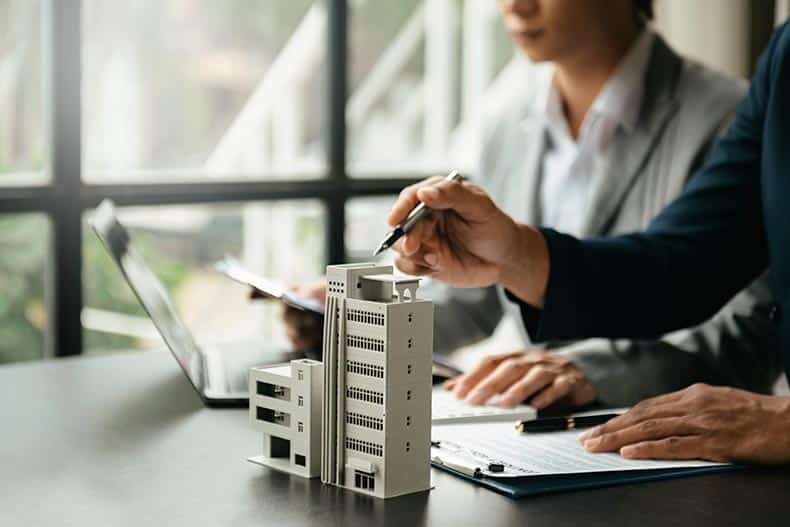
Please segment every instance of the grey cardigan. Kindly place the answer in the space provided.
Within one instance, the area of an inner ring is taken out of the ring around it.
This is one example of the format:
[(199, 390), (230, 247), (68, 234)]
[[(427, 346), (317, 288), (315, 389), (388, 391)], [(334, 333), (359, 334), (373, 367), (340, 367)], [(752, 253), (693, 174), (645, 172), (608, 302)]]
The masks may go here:
[[(682, 59), (657, 36), (646, 71), (643, 102), (636, 128), (629, 136), (619, 129), (594, 177), (592, 204), (586, 215), (583, 236), (609, 235), (642, 230), (659, 211), (680, 193), (693, 171), (701, 165), (713, 141), (728, 125), (739, 100), (746, 93), (746, 83), (719, 74), (696, 63)], [(777, 332), (768, 318), (771, 298), (764, 276), (703, 325), (652, 340), (638, 341), (593, 339), (571, 343), (550, 343), (547, 347), (570, 358), (596, 386), (599, 400), (606, 405), (630, 405), (644, 398), (681, 388), (695, 382), (732, 385), (768, 394), (782, 369), (770, 351)], [(496, 115), (487, 125), (476, 182), (489, 192), (497, 204), (518, 221), (538, 225), (542, 222), (539, 201), (542, 159), (546, 146), (544, 123), (531, 98)], [(521, 330), (525, 347), (531, 347), (516, 306), (506, 300), (498, 289), (452, 289), (434, 285), (427, 289), (438, 305), (435, 312), (437, 352), (443, 353), (490, 336), (503, 316), (514, 316)]]

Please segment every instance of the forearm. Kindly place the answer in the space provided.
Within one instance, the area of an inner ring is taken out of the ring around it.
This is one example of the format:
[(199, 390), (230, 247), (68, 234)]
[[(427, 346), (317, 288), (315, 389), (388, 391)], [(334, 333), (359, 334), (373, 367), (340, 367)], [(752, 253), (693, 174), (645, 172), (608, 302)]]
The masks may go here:
[(545, 237), (539, 230), (529, 225), (517, 224), (513, 239), (508, 242), (510, 246), (510, 254), (499, 267), (499, 284), (522, 301), (538, 309), (543, 308), (545, 300), (546, 290), (549, 278), (550, 264), (549, 252)]

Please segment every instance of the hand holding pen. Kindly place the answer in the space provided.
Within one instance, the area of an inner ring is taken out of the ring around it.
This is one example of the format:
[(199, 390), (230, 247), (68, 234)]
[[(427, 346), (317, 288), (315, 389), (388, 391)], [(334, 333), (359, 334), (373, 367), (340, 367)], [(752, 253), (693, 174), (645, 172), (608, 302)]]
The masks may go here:
[[(422, 220), (426, 218), (431, 214), (432, 210), (422, 202), (419, 202), (409, 213), (403, 221), (394, 226), (393, 230), (389, 232), (372, 255), (376, 256), (385, 250), (390, 248), (401, 238), (408, 233)], [(457, 171), (453, 169), (442, 181), (455, 181), (460, 182), (466, 178)], [(436, 178), (432, 178), (427, 181), (434, 181)]]
[(432, 213), (422, 213), (420, 221), (415, 221), (393, 248), (400, 254), (395, 264), (403, 272), (413, 275), (429, 275), (452, 285), (464, 287), (482, 287), (500, 283), (511, 274), (524, 273), (520, 258), (522, 230), (530, 228), (518, 224), (498, 208), (484, 191), (470, 182), (461, 180), (457, 177), (432, 178), (407, 188), (401, 193), (388, 218), (388, 223), (395, 228), (407, 222), (412, 211), (421, 204), (431, 209)]

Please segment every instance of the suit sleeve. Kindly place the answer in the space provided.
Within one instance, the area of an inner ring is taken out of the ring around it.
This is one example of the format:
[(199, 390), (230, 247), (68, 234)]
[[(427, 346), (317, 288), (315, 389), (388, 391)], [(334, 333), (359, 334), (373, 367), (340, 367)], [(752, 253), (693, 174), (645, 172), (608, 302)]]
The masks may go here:
[(665, 335), (660, 339), (626, 340), (589, 339), (554, 350), (559, 354), (571, 360), (586, 376), (596, 388), (598, 401), (607, 406), (630, 406), (643, 399), (683, 388), (696, 382), (732, 386), (760, 393), (772, 393), (774, 384), (783, 371), (779, 355), (773, 352), (778, 344), (778, 331), (770, 316), (772, 295), (768, 286), (768, 276), (764, 275), (739, 294), (722, 310), (704, 324)]
[(521, 302), (522, 315), (531, 337), (536, 341), (595, 337), (614, 338), (652, 338), (667, 332), (696, 325), (711, 317), (732, 297), (766, 269), (768, 260), (761, 202), (761, 157), (763, 126), (767, 102), (772, 94), (772, 64), (780, 29), (762, 57), (748, 94), (739, 106), (730, 131), (715, 144), (709, 162), (692, 180), (684, 193), (658, 216), (644, 233), (582, 241), (549, 229), (542, 229), (549, 249), (551, 268), (543, 312)]

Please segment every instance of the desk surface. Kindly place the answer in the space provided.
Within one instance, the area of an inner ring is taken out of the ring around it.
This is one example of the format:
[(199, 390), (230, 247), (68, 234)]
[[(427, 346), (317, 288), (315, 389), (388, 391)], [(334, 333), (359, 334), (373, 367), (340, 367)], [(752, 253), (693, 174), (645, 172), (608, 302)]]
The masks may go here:
[(0, 517), (2, 525), (225, 526), (355, 525), (556, 526), (670, 525), (675, 526), (788, 525), (787, 499), (790, 486), (790, 469), (763, 469), (512, 500), (438, 471), (433, 470), (434, 491), (384, 501), (364, 497), (246, 463), (246, 456), (260, 453), (260, 437), (248, 424), (245, 410), (205, 409), (172, 360), (166, 353), (148, 352), (15, 365), (0, 367)]

